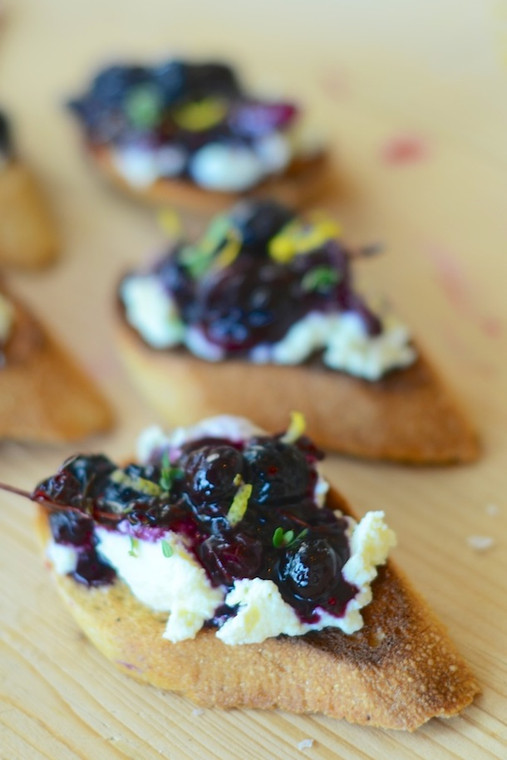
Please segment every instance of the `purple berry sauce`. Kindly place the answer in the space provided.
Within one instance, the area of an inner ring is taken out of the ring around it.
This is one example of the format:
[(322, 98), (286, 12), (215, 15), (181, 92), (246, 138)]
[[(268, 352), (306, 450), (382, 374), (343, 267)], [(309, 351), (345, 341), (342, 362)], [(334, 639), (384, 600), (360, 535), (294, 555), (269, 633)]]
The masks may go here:
[[(304, 435), (291, 445), (279, 437), (257, 436), (240, 443), (214, 439), (196, 440), (183, 446), (176, 462), (117, 467), (105, 457), (77, 456), (66, 461), (57, 473), (37, 486), (31, 497), (50, 509), (50, 526), (54, 542), (74, 546), (78, 551), (78, 564), (73, 576), (76, 581), (92, 586), (111, 583), (115, 577), (114, 569), (101, 559), (93, 532), (95, 525), (120, 531), (145, 540), (156, 540), (169, 530), (183, 534), (189, 547), (204, 568), (212, 584), (230, 589), (237, 579), (258, 577), (271, 580), (277, 585), (284, 600), (294, 608), (302, 621), (312, 622), (316, 619), (315, 608), (319, 607), (336, 616), (341, 616), (357, 589), (344, 580), (341, 571), (349, 556), (349, 545), (346, 533), (347, 523), (330, 509), (316, 506), (313, 496), (317, 475), (315, 462), (323, 456)], [(229, 510), (241, 483), (252, 486), (245, 512), (239, 521), (232, 521)], [(219, 625), (233, 610), (221, 607), (210, 624)]]
[[(192, 246), (178, 244), (151, 268), (176, 306), (179, 317), (187, 328), (197, 330), (211, 346), (218, 348), (225, 357), (248, 358), (250, 352), (258, 346), (269, 346), (283, 339), (294, 324), (312, 312), (325, 313), (353, 312), (361, 318), (368, 334), (375, 336), (382, 332), (380, 320), (353, 289), (350, 254), (339, 239), (330, 237), (283, 262), (272, 257), (270, 246), (274, 238), (296, 219), (292, 211), (273, 200), (241, 202), (228, 216), (215, 219), (202, 239)], [(231, 246), (231, 240), (239, 241), (239, 248), (234, 259), (224, 265), (220, 257)]]
[[(221, 63), (204, 63), (194, 64), (177, 60), (169, 60), (153, 67), (136, 65), (113, 65), (99, 72), (94, 78), (88, 91), (80, 97), (71, 100), (68, 105), (79, 121), (90, 146), (138, 147), (154, 149), (168, 147), (177, 151), (184, 158), (177, 176), (188, 179), (193, 154), (208, 143), (255, 148), (256, 141), (274, 132), (283, 132), (292, 125), (298, 114), (298, 108), (292, 103), (255, 100), (247, 93), (230, 67)], [(181, 117), (183, 112), (193, 107), (208, 109), (209, 118), (195, 122)]]

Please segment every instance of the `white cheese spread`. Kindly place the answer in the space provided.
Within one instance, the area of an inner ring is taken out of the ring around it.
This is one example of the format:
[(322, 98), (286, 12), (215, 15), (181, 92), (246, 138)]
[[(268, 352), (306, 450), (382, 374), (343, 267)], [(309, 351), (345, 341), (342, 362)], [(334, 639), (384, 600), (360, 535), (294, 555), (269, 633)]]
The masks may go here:
[(149, 345), (155, 348), (166, 348), (178, 345), (184, 339), (185, 327), (178, 315), (177, 310), (172, 298), (166, 293), (158, 278), (152, 275), (138, 275), (127, 277), (121, 284), (121, 295), (126, 311), (126, 317), (128, 321), (142, 336)]
[[(311, 312), (293, 325), (281, 340), (272, 344), (261, 344), (252, 349), (248, 357), (252, 362), (296, 365), (302, 363), (315, 351), (323, 351), (323, 362), (327, 367), (372, 381), (379, 380), (388, 370), (409, 366), (416, 358), (416, 351), (410, 343), (410, 334), (406, 326), (390, 313), (383, 316), (381, 334), (370, 336), (361, 317), (354, 312), (332, 313)], [(168, 348), (181, 344), (198, 357), (211, 362), (222, 361), (225, 357), (224, 350), (207, 339), (197, 326), (186, 327), (179, 318), (172, 298), (157, 282), (155, 277), (147, 275), (134, 275), (126, 279), (122, 287), (122, 295), (126, 311), (126, 318), (148, 344), (156, 348)]]
[[(395, 533), (385, 525), (383, 512), (370, 512), (358, 523), (350, 519), (351, 556), (343, 569), (343, 575), (348, 582), (358, 587), (358, 593), (348, 602), (344, 615), (337, 617), (317, 607), (318, 620), (311, 623), (302, 622), (292, 607), (284, 601), (274, 581), (257, 578), (236, 580), (228, 594), (224, 587), (213, 588), (202, 566), (185, 547), (183, 537), (168, 530), (163, 539), (152, 541), (133, 539), (125, 533), (100, 527), (96, 529), (99, 553), (115, 570), (139, 601), (155, 611), (170, 613), (163, 636), (173, 643), (194, 637), (221, 604), (238, 607), (238, 611), (217, 630), (216, 636), (229, 645), (261, 642), (268, 638), (282, 634), (296, 636), (330, 627), (337, 628), (350, 635), (362, 627), (363, 621), (360, 610), (372, 600), (371, 583), (377, 574), (377, 566), (385, 563), (389, 551), (396, 543)], [(66, 574), (75, 570), (78, 553), (74, 548), (49, 542), (46, 552), (57, 573)], [(170, 547), (170, 556), (165, 555), (163, 542)]]

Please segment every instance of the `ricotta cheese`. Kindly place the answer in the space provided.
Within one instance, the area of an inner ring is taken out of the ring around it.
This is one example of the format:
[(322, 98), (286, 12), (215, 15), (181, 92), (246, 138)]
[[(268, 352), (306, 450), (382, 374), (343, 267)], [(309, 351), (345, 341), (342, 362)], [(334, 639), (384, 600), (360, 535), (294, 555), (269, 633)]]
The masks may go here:
[(374, 337), (369, 335), (360, 316), (352, 312), (326, 314), (319, 312), (312, 312), (294, 324), (280, 341), (271, 345), (261, 345), (252, 351), (251, 359), (257, 363), (273, 363), (293, 365), (302, 363), (315, 351), (324, 350), (323, 360), (327, 367), (370, 380), (377, 380), (390, 369), (407, 366), (415, 360), (416, 354), (410, 343), (410, 335), (406, 327), (392, 315), (386, 316), (383, 321), (383, 331)]
[(151, 346), (158, 349), (167, 348), (178, 345), (183, 341), (185, 333), (185, 327), (179, 316), (173, 300), (165, 290), (157, 277), (150, 275), (138, 275), (127, 277), (121, 285), (121, 295), (125, 307), (127, 320), (142, 336), (145, 341)]
[(194, 637), (206, 620), (211, 618), (224, 597), (223, 590), (212, 587), (203, 568), (185, 546), (182, 537), (169, 530), (162, 539), (154, 541), (135, 539), (124, 533), (99, 527), (96, 531), (98, 552), (116, 571), (118, 575), (129, 587), (134, 595), (143, 603), (155, 611), (170, 613), (163, 637), (175, 642)]
[(72, 546), (57, 543), (51, 540), (48, 544), (46, 551), (46, 555), (52, 564), (54, 569), (57, 574), (64, 575), (74, 572), (76, 570), (78, 559), (78, 551)]
[[(407, 367), (416, 360), (416, 351), (410, 343), (410, 332), (393, 314), (385, 314), (382, 321), (382, 333), (374, 336), (369, 335), (361, 316), (353, 312), (333, 313), (311, 312), (291, 326), (286, 335), (278, 342), (271, 344), (260, 344), (251, 350), (248, 357), (252, 362), (260, 364), (267, 363), (297, 365), (303, 362), (316, 351), (323, 351), (323, 363), (330, 368), (375, 382), (391, 369)], [(148, 344), (156, 348), (168, 348), (182, 344), (194, 355), (212, 363), (225, 359), (225, 352), (221, 347), (208, 341), (199, 326), (186, 326), (179, 318), (176, 307), (171, 297), (153, 275), (133, 275), (124, 281), (121, 291), (126, 310), (126, 318)]]

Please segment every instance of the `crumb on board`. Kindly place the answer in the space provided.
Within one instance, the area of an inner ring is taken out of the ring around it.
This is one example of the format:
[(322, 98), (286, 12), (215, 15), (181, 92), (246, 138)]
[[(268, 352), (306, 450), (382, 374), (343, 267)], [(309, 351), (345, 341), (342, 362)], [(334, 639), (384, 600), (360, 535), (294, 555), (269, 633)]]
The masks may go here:
[(490, 503), (486, 505), (486, 513), (490, 516), (496, 516), (498, 515), (500, 511), (498, 505), (494, 503)]
[(297, 748), (299, 751), (303, 751), (312, 747), (314, 743), (314, 740), (310, 738), (307, 738), (302, 740), (298, 743)]
[(192, 715), (195, 717), (199, 717), (205, 713), (204, 709), (197, 707), (196, 707), (192, 709)]
[(470, 547), (476, 551), (481, 552), (485, 551), (491, 548), (494, 544), (494, 540), (491, 536), (477, 535), (472, 535), (467, 537), (467, 542)]

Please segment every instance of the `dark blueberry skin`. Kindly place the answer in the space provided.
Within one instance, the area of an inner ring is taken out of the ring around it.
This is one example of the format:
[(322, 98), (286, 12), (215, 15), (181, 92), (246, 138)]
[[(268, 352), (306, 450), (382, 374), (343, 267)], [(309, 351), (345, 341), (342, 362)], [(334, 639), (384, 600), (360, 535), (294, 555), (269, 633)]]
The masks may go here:
[(198, 551), (198, 557), (206, 569), (214, 585), (224, 585), (231, 586), (236, 578), (255, 578), (260, 571), (263, 561), (263, 547), (260, 539), (250, 535), (238, 533), (229, 535), (225, 533), (217, 535), (211, 535), (200, 544)]
[(272, 200), (259, 200), (255, 202), (245, 201), (237, 204), (230, 216), (232, 224), (236, 227), (241, 235), (243, 245), (250, 247), (264, 246), (270, 239), (295, 217), (295, 213), (284, 205)]
[(49, 516), (50, 527), (53, 538), (56, 543), (67, 544), (77, 546), (87, 546), (92, 544), (94, 524), (92, 519), (84, 514), (76, 510), (66, 509), (51, 512)]
[(185, 472), (183, 487), (184, 494), (198, 521), (208, 525), (212, 531), (220, 531), (228, 526), (226, 516), (231, 504), (238, 489), (238, 483), (234, 481), (243, 474), (244, 464), (242, 453), (230, 445), (215, 445), (209, 444), (192, 450), (183, 456), (181, 464)]
[(113, 568), (102, 560), (94, 550), (90, 550), (79, 553), (76, 570), (72, 573), (72, 577), (78, 582), (90, 587), (96, 587), (112, 584), (116, 578), (116, 574)]
[(305, 457), (295, 446), (286, 444), (278, 439), (266, 438), (254, 438), (249, 443), (244, 452), (244, 457), (248, 465), (248, 481), (253, 484), (252, 499), (260, 505), (282, 506), (299, 503), (309, 496), (314, 482), (313, 472)]
[(83, 455), (77, 455), (66, 460), (57, 473), (39, 484), (32, 495), (33, 499), (40, 502), (46, 501), (56, 504), (82, 508), (86, 509), (87, 502), (94, 500), (97, 494), (101, 492), (108, 477), (116, 467), (108, 458), (102, 455), (87, 456)]
[(278, 580), (281, 593), (284, 599), (294, 605), (304, 619), (311, 620), (316, 605), (336, 614), (342, 614), (347, 603), (355, 592), (355, 588), (346, 582), (341, 575), (341, 570), (349, 556), (348, 544), (343, 539), (343, 534), (330, 534), (324, 538), (317, 533), (310, 532), (307, 536), (285, 550), (278, 564)]

